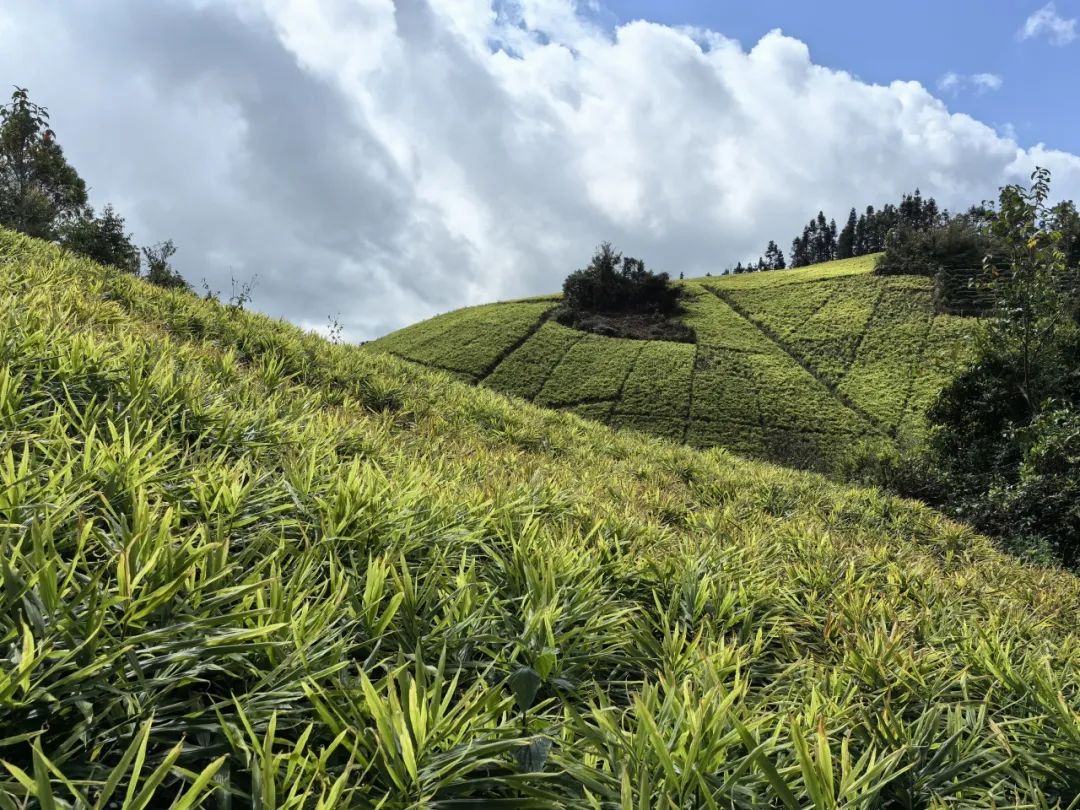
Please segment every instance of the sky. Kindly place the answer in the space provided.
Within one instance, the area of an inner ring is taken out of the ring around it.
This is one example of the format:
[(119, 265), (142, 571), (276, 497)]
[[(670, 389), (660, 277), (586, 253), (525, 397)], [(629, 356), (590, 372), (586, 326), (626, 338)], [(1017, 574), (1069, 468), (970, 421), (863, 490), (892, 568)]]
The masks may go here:
[(555, 291), (603, 239), (658, 270), (695, 276), (757, 258), (771, 238), (785, 247), (819, 209), (842, 221), (850, 208), (892, 201), (917, 187), (954, 210), (994, 196), (1002, 184), (1025, 181), (1036, 164), (1052, 169), (1056, 197), (1080, 198), (1080, 113), (1072, 84), (1080, 69), (1080, 0), (912, 0), (902, 3), (699, 0), (287, 0), (5, 0), (0, 7), (0, 83), (22, 86), (50, 110), (58, 141), (90, 187), (94, 205), (114, 204), (141, 245), (173, 238), (178, 269), (195, 286), (230, 292), (230, 279), (253, 282), (253, 308), (319, 331), (338, 321), (350, 340), (364, 340), (460, 306)]

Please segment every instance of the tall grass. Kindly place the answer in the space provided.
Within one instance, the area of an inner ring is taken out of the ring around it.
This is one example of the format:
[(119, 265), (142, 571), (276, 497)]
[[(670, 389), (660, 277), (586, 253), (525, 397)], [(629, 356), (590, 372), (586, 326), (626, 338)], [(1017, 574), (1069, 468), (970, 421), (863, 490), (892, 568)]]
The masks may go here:
[(1023, 566), (996, 553), (985, 540), (919, 506), (810, 476), (629, 435), (514, 402), (370, 351), (327, 343), (288, 326), (122, 277), (38, 243), (0, 231), (0, 807), (368, 807), (372, 808), (1075, 807), (1080, 785), (1078, 582), (1071, 575)]

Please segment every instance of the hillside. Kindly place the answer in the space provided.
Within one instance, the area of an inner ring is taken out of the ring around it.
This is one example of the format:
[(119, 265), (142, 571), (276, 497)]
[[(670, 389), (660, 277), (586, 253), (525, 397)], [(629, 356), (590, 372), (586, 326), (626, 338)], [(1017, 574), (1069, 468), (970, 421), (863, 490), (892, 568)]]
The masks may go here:
[(923, 432), (925, 411), (946, 380), (965, 359), (975, 321), (933, 314), (931, 279), (922, 277), (876, 277), (869, 274), (875, 258), (871, 256), (791, 270), (687, 280), (684, 321), (696, 330), (697, 344), (635, 341), (583, 333), (548, 320), (558, 298), (487, 305), (460, 310), (406, 328), (373, 342), (371, 346), (542, 405), (563, 409), (618, 427), (632, 428), (700, 447), (722, 446), (744, 454), (797, 465), (832, 467), (841, 450), (862, 439), (918, 441)]
[[(0, 230), (0, 543), (0, 708), (0, 806), (394, 808), (1055, 807), (1080, 794), (1080, 583), (1072, 575), (1025, 566), (994, 551), (986, 540), (919, 505), (711, 450), (701, 451), (545, 410), (366, 349), (333, 345), (285, 324), (120, 275), (47, 246)], [(492, 310), (527, 323), (537, 304)]]

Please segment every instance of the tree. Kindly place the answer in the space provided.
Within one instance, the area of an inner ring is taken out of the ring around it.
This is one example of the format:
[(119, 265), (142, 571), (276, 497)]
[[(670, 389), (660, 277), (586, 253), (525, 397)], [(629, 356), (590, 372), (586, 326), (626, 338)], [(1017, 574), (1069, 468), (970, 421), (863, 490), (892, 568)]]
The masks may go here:
[(1051, 227), (1062, 234), (1061, 249), (1065, 255), (1066, 264), (1072, 268), (1080, 267), (1080, 215), (1073, 201), (1063, 201), (1050, 210)]
[(608, 241), (599, 246), (588, 267), (571, 273), (563, 283), (564, 305), (570, 313), (672, 313), (676, 308), (681, 289), (671, 285), (667, 273), (654, 273), (646, 269), (644, 261), (619, 254)]
[(764, 261), (768, 269), (786, 269), (786, 264), (784, 255), (777, 245), (775, 241), (770, 240), (766, 249), (764, 256)]
[(114, 266), (124, 272), (135, 274), (139, 272), (140, 262), (139, 251), (131, 240), (131, 235), (125, 233), (125, 221), (114, 210), (111, 205), (106, 205), (100, 217), (95, 217), (93, 209), (89, 207), (59, 227), (60, 242), (67, 248), (102, 264)]
[(873, 252), (872, 249), (874, 221), (876, 213), (873, 206), (869, 205), (860, 217), (857, 227), (856, 246), (857, 255), (866, 255)]
[(934, 459), (945, 473), (954, 511), (983, 530), (1012, 539), (1014, 546), (1048, 552), (1069, 565), (1080, 563), (1080, 300), (1076, 270), (1068, 266), (1063, 233), (1057, 226), (1062, 221), (1048, 205), (1050, 174), (1039, 168), (1033, 175), (1030, 189), (1012, 185), (1001, 190), (998, 210), (987, 215), (991, 248), (984, 261), (984, 273), (990, 280), (997, 304), (978, 342), (976, 362), (945, 389), (930, 412)]
[(10, 103), (0, 108), (0, 224), (34, 237), (49, 239), (55, 238), (59, 223), (78, 215), (87, 202), (86, 185), (66, 159), (49, 124), (49, 111), (31, 101), (25, 88), (15, 88)]
[(795, 268), (805, 266), (811, 263), (809, 249), (810, 238), (809, 227), (805, 227), (802, 236), (795, 238), (792, 243), (790, 267)]
[(177, 251), (171, 239), (152, 246), (147, 246), (142, 248), (144, 263), (143, 278), (153, 284), (166, 288), (190, 290), (189, 285), (175, 269), (170, 265), (170, 259)]
[(995, 240), (996, 255), (989, 255), (983, 263), (987, 271), (1006, 280), (999, 284), (998, 312), (987, 333), (986, 353), (1011, 358), (1018, 364), (1020, 372), (1017, 387), (1033, 417), (1054, 383), (1063, 358), (1056, 356), (1059, 333), (1070, 328), (1069, 317), (1076, 314), (1075, 276), (1067, 276), (1067, 257), (1060, 247), (1065, 235), (1055, 228), (1054, 218), (1046, 202), (1049, 195), (1050, 175), (1049, 170), (1039, 169), (1033, 173), (1031, 189), (1013, 185), (1002, 189), (999, 212), (991, 220), (990, 231)]
[(855, 207), (850, 210), (848, 221), (839, 235), (837, 243), (836, 256), (837, 259), (846, 259), (855, 256), (855, 240), (858, 221)]

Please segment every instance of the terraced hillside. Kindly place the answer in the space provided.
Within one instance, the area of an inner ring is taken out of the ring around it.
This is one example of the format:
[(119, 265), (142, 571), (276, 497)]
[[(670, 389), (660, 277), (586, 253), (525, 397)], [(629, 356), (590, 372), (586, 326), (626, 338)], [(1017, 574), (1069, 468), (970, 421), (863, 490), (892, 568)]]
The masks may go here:
[(1068, 574), (1027, 567), (994, 551), (986, 540), (919, 505), (800, 473), (626, 433), (469, 386), (382, 353), (328, 343), (294, 327), (138, 281), (0, 230), (0, 807), (535, 808), (1066, 807), (1080, 791), (1080, 581)]
[(635, 341), (581, 333), (548, 320), (557, 298), (480, 306), (456, 311), (393, 333), (369, 345), (545, 406), (563, 409), (619, 427), (633, 428), (700, 447), (720, 445), (745, 454), (803, 465), (829, 467), (843, 449), (862, 439), (918, 441), (928, 404), (966, 356), (975, 321), (933, 314), (930, 279), (920, 277), (877, 277), (869, 275), (875, 257), (862, 257), (803, 269), (683, 281), (687, 296), (685, 321), (696, 330), (697, 344)]

